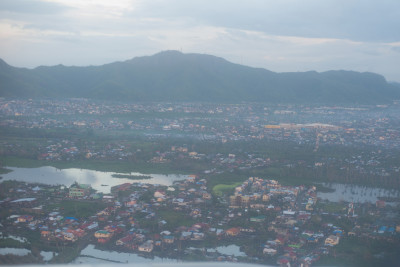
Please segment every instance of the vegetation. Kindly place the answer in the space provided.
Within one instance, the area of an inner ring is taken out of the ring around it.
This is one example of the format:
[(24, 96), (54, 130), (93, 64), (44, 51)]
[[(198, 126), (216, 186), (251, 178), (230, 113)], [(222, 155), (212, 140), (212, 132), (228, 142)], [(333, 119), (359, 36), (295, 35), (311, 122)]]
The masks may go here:
[(95, 214), (95, 212), (102, 209), (106, 207), (105, 203), (97, 202), (86, 201), (70, 200), (64, 200), (57, 204), (53, 204), (48, 206), (48, 209), (51, 210), (55, 208), (59, 208), (62, 212), (64, 214), (68, 217), (82, 218), (86, 218), (91, 216)]
[(166, 227), (172, 231), (178, 227), (179, 226), (190, 226), (194, 224), (196, 222), (192, 218), (185, 214), (180, 212), (174, 211), (170, 209), (161, 209), (157, 211), (160, 220), (164, 220), (167, 222)]
[(368, 267), (377, 266), (396, 266), (400, 260), (400, 256), (397, 250), (399, 245), (398, 242), (392, 244), (388, 242), (379, 240), (363, 240), (356, 238), (345, 238), (347, 239), (342, 239), (337, 247), (335, 247), (333, 256), (324, 256), (318, 261), (318, 265), (325, 266), (364, 266)]
[(389, 102), (400, 97), (397, 84), (388, 84), (382, 76), (371, 73), (361, 73), (345, 71), (330, 71), (322, 73), (313, 72), (297, 73), (276, 73), (266, 70), (253, 68), (231, 63), (221, 58), (207, 55), (195, 54), (185, 54), (175, 51), (165, 51), (150, 57), (135, 58), (128, 61), (114, 63), (96, 67), (70, 67), (58, 66), (28, 70), (12, 67), (1, 61), (0, 75), (4, 77), (0, 89), (2, 97), (77, 97), (120, 100), (147, 101), (173, 101), (248, 102), (291, 103), (375, 103)]
[(233, 189), (241, 184), (242, 183), (238, 182), (237, 183), (226, 185), (228, 184), (221, 184), (215, 185), (212, 189), (212, 193), (216, 196), (221, 196), (228, 195), (232, 193)]

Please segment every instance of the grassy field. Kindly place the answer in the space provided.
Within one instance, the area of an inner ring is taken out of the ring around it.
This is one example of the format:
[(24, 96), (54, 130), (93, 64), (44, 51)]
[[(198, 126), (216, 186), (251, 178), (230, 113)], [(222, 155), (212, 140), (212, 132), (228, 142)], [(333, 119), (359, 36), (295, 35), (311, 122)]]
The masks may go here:
[(181, 226), (190, 226), (194, 224), (196, 222), (192, 218), (187, 216), (186, 214), (168, 209), (162, 210), (162, 209), (158, 211), (159, 218), (166, 221), (167, 222), (166, 227), (169, 229), (174, 230), (176, 227)]
[(318, 202), (316, 206), (318, 208), (320, 208), (326, 212), (333, 213), (343, 213), (347, 212), (347, 205), (343, 203), (339, 203), (333, 202), (324, 203)]
[(212, 190), (212, 193), (217, 196), (221, 196), (225, 195), (230, 194), (233, 192), (234, 188), (242, 184), (241, 182), (235, 182), (237, 183), (229, 184), (219, 184), (214, 186)]
[(51, 205), (47, 209), (51, 210), (56, 207), (60, 209), (61, 213), (66, 217), (85, 218), (89, 217), (93, 215), (99, 211), (105, 208), (107, 206), (103, 203), (95, 202), (87, 202), (71, 200), (64, 200), (60, 202), (62, 203)]

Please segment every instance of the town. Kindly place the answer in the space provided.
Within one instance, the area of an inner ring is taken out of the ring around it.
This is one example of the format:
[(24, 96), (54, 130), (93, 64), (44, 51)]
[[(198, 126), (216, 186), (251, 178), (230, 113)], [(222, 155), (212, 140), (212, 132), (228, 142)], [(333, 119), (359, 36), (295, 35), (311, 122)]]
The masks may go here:
[[(0, 262), (5, 264), (42, 263), (138, 262), (145, 260), (241, 262), (285, 266), (308, 266), (339, 265), (362, 266), (392, 265), (397, 262), (400, 243), (400, 163), (399, 159), (400, 135), (399, 106), (397, 102), (382, 106), (324, 106), (243, 104), (163, 103), (127, 103), (72, 99), (66, 100), (0, 99), (0, 177)], [(8, 178), (20, 168), (37, 168), (52, 165), (58, 173), (74, 168), (109, 173), (94, 189), (94, 182), (80, 182), (78, 170), (71, 177), (73, 183), (61, 182), (52, 174), (41, 182), (30, 179), (29, 172)], [(185, 178), (175, 180), (168, 184), (150, 182), (156, 173), (168, 175), (183, 174)], [(110, 252), (119, 252), (117, 257)]]
[[(86, 257), (79, 252), (91, 243), (100, 249), (142, 254), (146, 257), (163, 257), (189, 261), (195, 260), (248, 262), (274, 264), (284, 266), (309, 266), (327, 256), (340, 257), (346, 255), (346, 251), (335, 249), (341, 241), (348, 245), (360, 242), (386, 242), (395, 248), (399, 246), (400, 223), (394, 224), (393, 217), (397, 210), (380, 199), (376, 204), (334, 203), (318, 200), (315, 187), (295, 186), (283, 186), (275, 180), (251, 177), (236, 187), (231, 195), (217, 198), (210, 193), (206, 179), (193, 175), (186, 179), (175, 183), (170, 187), (136, 183), (126, 183), (113, 187), (110, 194), (99, 194), (88, 185), (75, 183), (69, 187), (22, 183), (10, 181), (2, 183), (1, 193), (4, 198), (1, 202), (2, 211), (1, 228), (3, 235), (1, 241), (14, 240), (12, 236), (27, 235), (29, 240), (19, 243), (21, 247), (29, 247), (29, 242), (41, 248), (53, 251), (53, 256), (49, 262), (65, 262)], [(242, 253), (238, 256), (218, 252), (215, 247), (236, 245)], [(38, 263), (44, 260), (40, 253), (32, 251), (27, 260)], [(2, 262), (7, 263), (7, 258), (2, 255)]]

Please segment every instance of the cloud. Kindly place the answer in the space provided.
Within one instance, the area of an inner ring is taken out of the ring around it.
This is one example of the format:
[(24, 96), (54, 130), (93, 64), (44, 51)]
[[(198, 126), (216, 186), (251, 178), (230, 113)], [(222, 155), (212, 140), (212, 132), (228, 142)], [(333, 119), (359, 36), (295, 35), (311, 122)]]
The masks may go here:
[(391, 49), (395, 52), (400, 53), (400, 46), (393, 46)]
[(7, 11), (12, 13), (35, 14), (57, 14), (62, 13), (70, 9), (70, 8), (64, 5), (58, 3), (45, 1), (35, 0), (19, 0), (17, 1), (13, 0), (2, 0), (0, 3), (0, 11)]
[(223, 57), (233, 62), (257, 67), (261, 67), (280, 72), (313, 70), (322, 71), (330, 69), (350, 69), (360, 71), (372, 71), (384, 74), (393, 80), (400, 76), (398, 72), (400, 32), (399, 1), (331, 0), (274, 0), (221, 0), (217, 1), (205, 0), (198, 1), (176, 0), (122, 0), (118, 1), (100, 0), (93, 1), (77, 0), (24, 0), (20, 1), (2, 0), (0, 4), (0, 56), (16, 66), (32, 67), (39, 65), (97, 65), (144, 55), (150, 55), (166, 49), (182, 50), (186, 52), (205, 53)]
[(153, 15), (158, 17), (175, 18), (189, 17), (202, 24), (253, 31), (258, 31), (273, 35), (301, 36), (305, 37), (347, 39), (358, 41), (394, 41), (400, 39), (400, 31), (396, 30), (400, 27), (400, 2), (396, 0), (369, 1), (359, 0), (301, 0), (250, 0), (246, 1), (226, 0), (214, 1), (210, 0), (194, 1), (173, 0), (167, 1), (153, 0), (144, 5), (140, 6), (136, 11), (145, 16)]

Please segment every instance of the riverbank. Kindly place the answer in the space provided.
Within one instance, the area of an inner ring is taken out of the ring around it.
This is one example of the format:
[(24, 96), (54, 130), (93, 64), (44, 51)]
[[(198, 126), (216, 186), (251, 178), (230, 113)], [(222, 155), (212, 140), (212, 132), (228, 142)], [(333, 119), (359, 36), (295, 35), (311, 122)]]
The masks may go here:
[[(141, 163), (114, 161), (95, 161), (91, 160), (73, 161), (52, 161), (6, 156), (0, 156), (0, 163), (4, 166), (23, 168), (34, 168), (48, 166), (54, 167), (58, 169), (67, 169), (72, 168), (92, 170), (104, 172), (113, 172), (124, 173), (139, 172), (145, 174), (159, 173), (160, 174), (187, 174), (187, 172), (181, 170), (177, 170), (166, 164), (157, 164), (145, 162)], [(3, 171), (2, 173), (0, 169), (0, 174), (8, 173), (7, 169), (1, 168)]]

